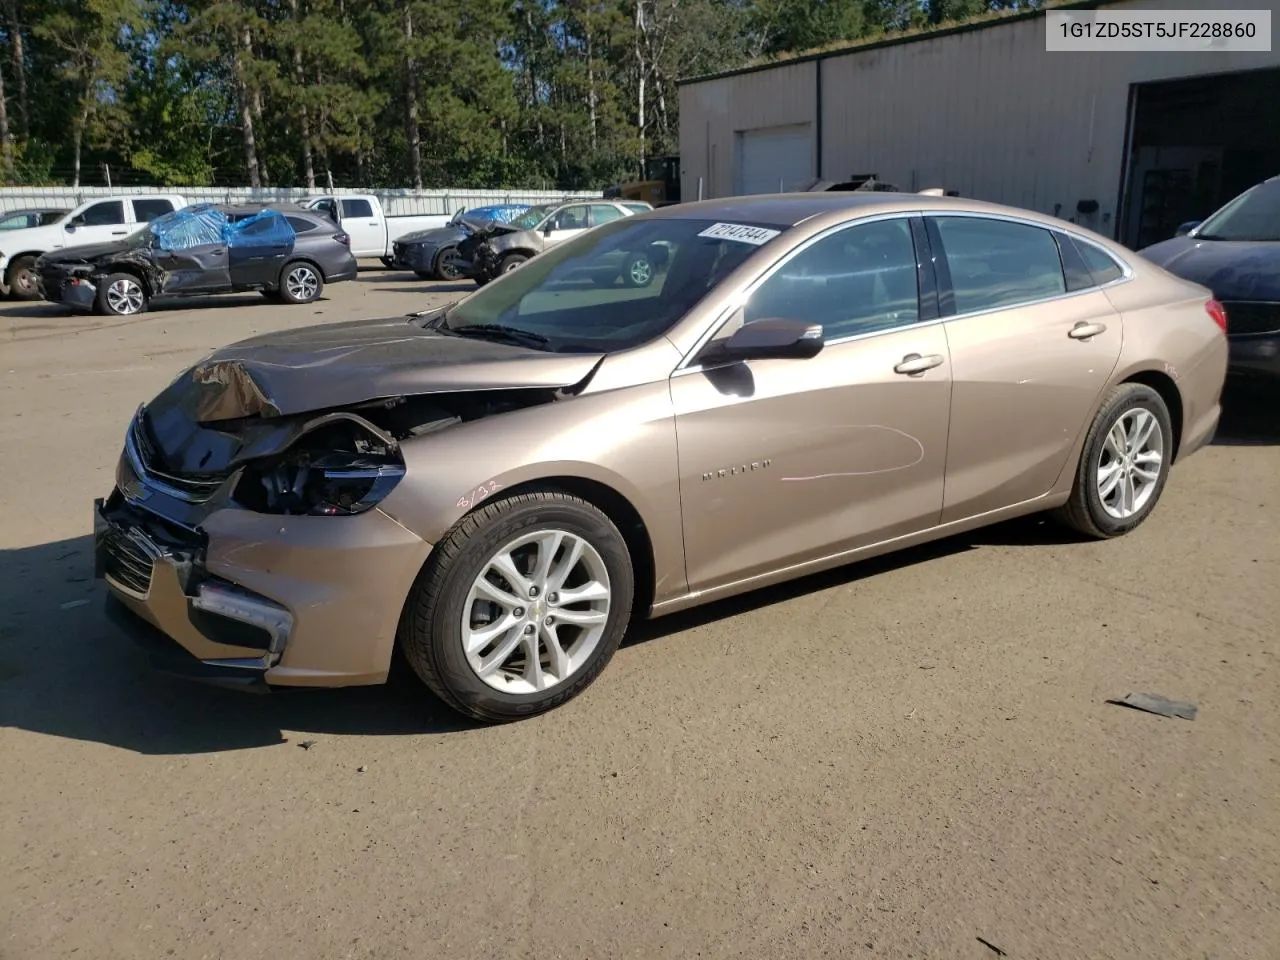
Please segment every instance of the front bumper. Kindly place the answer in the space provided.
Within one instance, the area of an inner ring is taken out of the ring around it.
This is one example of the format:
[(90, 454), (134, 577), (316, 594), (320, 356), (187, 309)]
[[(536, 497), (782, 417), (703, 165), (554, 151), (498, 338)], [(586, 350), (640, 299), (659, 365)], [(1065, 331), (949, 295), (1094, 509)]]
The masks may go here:
[(440, 248), (433, 244), (410, 243), (410, 244), (393, 243), (392, 268), (419, 272), (428, 272), (433, 271), (435, 258)]
[(413, 582), (431, 547), (377, 509), (352, 517), (266, 516), (228, 505), (209, 514), (198, 529), (183, 528), (150, 511), (144, 501), (129, 502), (118, 490), (95, 504), (95, 574), (105, 581), (116, 609), (112, 616), (150, 651), (159, 668), (210, 681), (255, 687), (264, 685), (339, 686), (382, 683), (387, 678), (400, 612)]
[(51, 270), (37, 272), (36, 279), (37, 290), (43, 300), (64, 305), (73, 309), (87, 312), (92, 311), (97, 298), (97, 286), (84, 276), (72, 276)]

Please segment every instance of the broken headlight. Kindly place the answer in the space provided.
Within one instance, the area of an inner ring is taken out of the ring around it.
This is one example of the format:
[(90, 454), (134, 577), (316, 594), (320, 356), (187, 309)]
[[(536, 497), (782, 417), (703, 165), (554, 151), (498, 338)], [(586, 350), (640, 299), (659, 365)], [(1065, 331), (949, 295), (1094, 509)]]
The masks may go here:
[(315, 453), (305, 450), (270, 461), (251, 464), (246, 468), (236, 488), (235, 499), (241, 505), (258, 512), (276, 514), (326, 516), (346, 516), (360, 514), (372, 508), (387, 496), (405, 473), (403, 462), (386, 454), (339, 451)]

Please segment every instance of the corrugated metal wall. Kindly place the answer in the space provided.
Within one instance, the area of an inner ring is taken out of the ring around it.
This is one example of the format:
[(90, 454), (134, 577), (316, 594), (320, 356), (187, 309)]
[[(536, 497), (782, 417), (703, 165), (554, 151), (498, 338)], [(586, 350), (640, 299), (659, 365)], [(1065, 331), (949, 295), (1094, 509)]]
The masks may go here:
[[(822, 172), (825, 180), (872, 172), (911, 191), (939, 185), (973, 198), (1009, 203), (1051, 214), (1059, 204), (1063, 217), (1073, 214), (1078, 200), (1095, 198), (1101, 206), (1093, 227), (1109, 234), (1116, 215), (1131, 83), (1280, 65), (1280, 46), (1269, 53), (1046, 53), (1044, 18), (1036, 17), (961, 33), (685, 85), (681, 89), (681, 149), (684, 197), (696, 197), (699, 176), (704, 179), (704, 197), (730, 195), (733, 183), (735, 130), (811, 119), (816, 101), (816, 69), (822, 68)], [(1109, 9), (1235, 9), (1236, 0), (1161, 0), (1107, 5)]]
[[(182, 195), (189, 203), (284, 202), (331, 193), (326, 190), (309, 191), (303, 188), (280, 188), (274, 189), (183, 187), (167, 188), (145, 187), (9, 187), (0, 189), (0, 212), (38, 207), (73, 208), (88, 200), (113, 196), (162, 193)], [(565, 197), (599, 197), (599, 192), (565, 191), (454, 189), (445, 188), (419, 191), (334, 189), (333, 195), (372, 194), (378, 196), (388, 215), (452, 215), (461, 205), (469, 208), (498, 203), (542, 203)]]

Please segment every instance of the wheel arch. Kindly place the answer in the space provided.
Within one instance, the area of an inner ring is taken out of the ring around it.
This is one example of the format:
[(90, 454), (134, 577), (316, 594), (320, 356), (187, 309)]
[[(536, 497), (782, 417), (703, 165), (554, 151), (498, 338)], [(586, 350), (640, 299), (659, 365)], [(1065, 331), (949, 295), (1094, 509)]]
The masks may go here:
[(1177, 462), (1182, 446), (1184, 423), (1183, 397), (1174, 379), (1166, 372), (1154, 369), (1143, 369), (1129, 373), (1117, 383), (1133, 383), (1145, 385), (1156, 391), (1164, 402), (1169, 412), (1173, 436), (1173, 450), (1170, 461)]
[(48, 252), (45, 250), (25, 250), (11, 255), (5, 267), (4, 274), (4, 282), (8, 284), (11, 278), (14, 264), (19, 261), (25, 258), (31, 258), (35, 259)]
[[(601, 481), (580, 476), (564, 475), (553, 475), (523, 481), (502, 489), (501, 496), (505, 498), (534, 490), (553, 490), (575, 496), (591, 504), (604, 513), (618, 529), (628, 547), (635, 575), (634, 617), (647, 617), (653, 603), (656, 585), (656, 563), (652, 538), (641, 513), (625, 495), (614, 487)], [(492, 501), (486, 500), (475, 505), (473, 510)]]
[(137, 264), (129, 263), (112, 263), (99, 271), (98, 275), (104, 281), (113, 274), (126, 274), (138, 280), (148, 298), (155, 296), (155, 289), (143, 270)]

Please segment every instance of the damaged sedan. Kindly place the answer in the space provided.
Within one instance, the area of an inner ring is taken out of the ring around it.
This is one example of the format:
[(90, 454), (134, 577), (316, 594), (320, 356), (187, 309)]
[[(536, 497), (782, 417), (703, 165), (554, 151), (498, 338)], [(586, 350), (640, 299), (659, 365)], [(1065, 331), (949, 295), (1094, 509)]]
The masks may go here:
[[(1214, 433), (1228, 354), (1221, 309), (1208, 293), (1079, 226), (1025, 211), (938, 196), (820, 193), (711, 200), (618, 219), (564, 243), (447, 308), (412, 316), (317, 326), (264, 335), (216, 351), (182, 373), (129, 423), (111, 495), (95, 503), (96, 555), (112, 615), (169, 671), (252, 688), (381, 684), (398, 649), (423, 683), (457, 711), (490, 723), (550, 710), (579, 694), (601, 673), (635, 618), (652, 617), (1040, 510), (1094, 539), (1129, 533), (1154, 511), (1174, 465), (1200, 449)], [(598, 284), (600, 271), (665, 250), (664, 268), (645, 286)]]
[(348, 235), (323, 215), (292, 208), (236, 208), (203, 204), (183, 208), (157, 218), (141, 230), (117, 242), (69, 247), (44, 254), (35, 263), (38, 291), (45, 300), (79, 311), (125, 316), (144, 312), (155, 298), (255, 291), (287, 303), (304, 304), (319, 298), (325, 284), (354, 279), (358, 270)]

